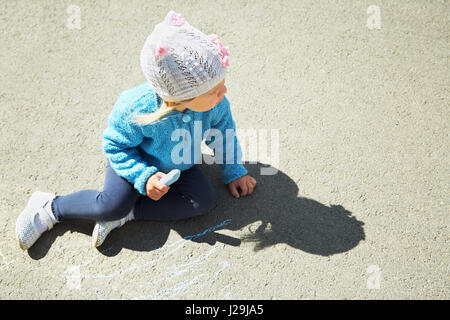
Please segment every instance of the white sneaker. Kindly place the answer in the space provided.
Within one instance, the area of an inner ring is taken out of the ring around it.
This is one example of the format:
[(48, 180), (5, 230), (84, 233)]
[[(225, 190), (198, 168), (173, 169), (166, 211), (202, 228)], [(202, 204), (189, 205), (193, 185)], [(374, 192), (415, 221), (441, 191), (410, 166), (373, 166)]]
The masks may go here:
[(16, 236), (18, 240), (20, 248), (23, 250), (28, 250), (38, 239), (44, 232), (53, 228), (53, 226), (58, 222), (51, 211), (51, 201), (55, 198), (55, 194), (36, 191), (31, 196), (26, 206), (17, 219), (16, 224)]
[(92, 243), (93, 247), (97, 247), (101, 245), (105, 240), (107, 236), (113, 229), (118, 228), (119, 228), (129, 221), (134, 220), (134, 216), (133, 212), (134, 210), (132, 209), (129, 214), (125, 217), (119, 220), (111, 221), (103, 221), (97, 222), (94, 228), (92, 236)]

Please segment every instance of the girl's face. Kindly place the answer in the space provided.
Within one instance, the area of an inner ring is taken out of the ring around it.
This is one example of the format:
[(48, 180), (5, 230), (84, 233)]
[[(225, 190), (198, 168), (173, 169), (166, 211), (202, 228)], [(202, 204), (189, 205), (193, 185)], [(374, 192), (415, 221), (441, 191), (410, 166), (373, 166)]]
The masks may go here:
[(194, 111), (199, 112), (203, 112), (207, 111), (211, 109), (216, 105), (221, 102), (224, 96), (227, 91), (225, 84), (225, 78), (219, 84), (206, 93), (196, 97), (192, 100), (188, 102), (183, 103), (181, 109), (185, 109), (185, 107)]

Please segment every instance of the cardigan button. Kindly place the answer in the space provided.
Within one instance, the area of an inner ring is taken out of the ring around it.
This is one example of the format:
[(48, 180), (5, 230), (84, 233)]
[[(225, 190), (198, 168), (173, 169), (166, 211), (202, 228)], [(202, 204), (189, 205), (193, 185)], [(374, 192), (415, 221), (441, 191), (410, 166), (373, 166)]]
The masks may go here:
[(186, 114), (187, 115), (183, 115), (182, 119), (184, 123), (185, 122), (186, 123), (190, 121), (191, 119), (191, 117), (190, 116)]

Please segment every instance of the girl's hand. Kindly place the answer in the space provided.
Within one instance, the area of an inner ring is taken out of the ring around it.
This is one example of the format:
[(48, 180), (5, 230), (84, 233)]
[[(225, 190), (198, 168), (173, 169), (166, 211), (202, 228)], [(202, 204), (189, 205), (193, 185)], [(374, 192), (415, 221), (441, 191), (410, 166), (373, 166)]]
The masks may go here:
[(150, 176), (146, 183), (146, 190), (147, 196), (154, 200), (158, 200), (165, 194), (169, 191), (170, 187), (165, 185), (160, 182), (160, 179), (166, 175), (165, 173), (159, 171)]
[(256, 185), (256, 180), (252, 177), (248, 175), (245, 175), (229, 183), (228, 186), (230, 191), (234, 197), (239, 198), (240, 196), (238, 192), (237, 187), (238, 187), (242, 190), (241, 196), (245, 196), (252, 193)]

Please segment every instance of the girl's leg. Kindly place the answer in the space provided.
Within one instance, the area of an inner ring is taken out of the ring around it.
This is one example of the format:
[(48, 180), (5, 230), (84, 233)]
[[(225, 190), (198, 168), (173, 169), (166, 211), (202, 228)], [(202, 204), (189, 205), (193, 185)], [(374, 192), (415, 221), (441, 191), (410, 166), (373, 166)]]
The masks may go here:
[(72, 219), (87, 219), (95, 221), (109, 221), (118, 220), (124, 217), (130, 212), (134, 205), (140, 194), (134, 187), (134, 186), (125, 179), (117, 175), (115, 171), (111, 168), (109, 161), (107, 162), (106, 173), (104, 187), (104, 191), (92, 190), (83, 190), (63, 196), (56, 196), (52, 203), (52, 210), (59, 222)]
[(141, 195), (136, 202), (134, 209), (134, 216), (136, 220), (150, 220), (165, 221), (183, 219), (201, 215), (210, 211), (216, 205), (216, 196), (213, 187), (206, 176), (197, 164), (189, 169), (181, 172), (180, 178), (174, 183), (170, 187), (169, 191), (162, 197), (156, 201), (148, 197)]

